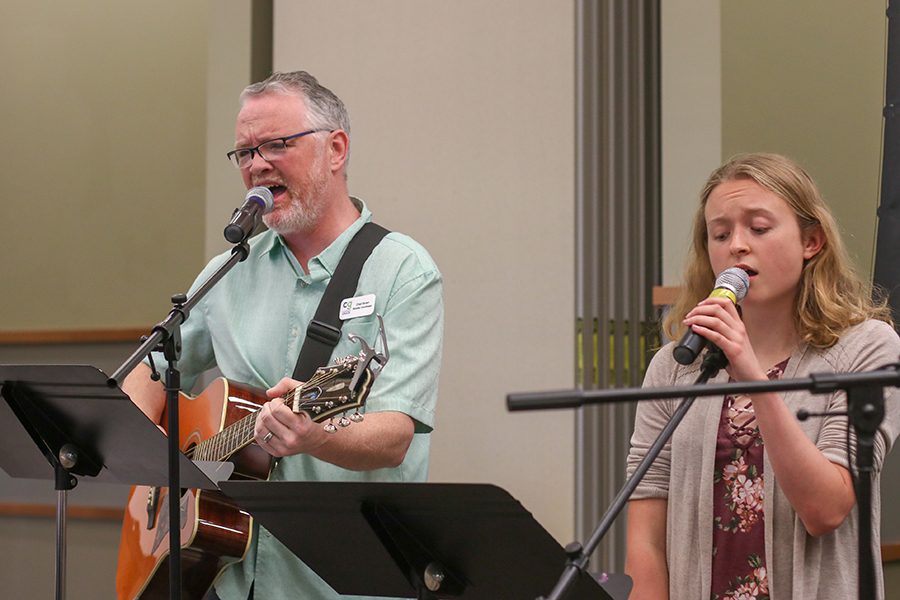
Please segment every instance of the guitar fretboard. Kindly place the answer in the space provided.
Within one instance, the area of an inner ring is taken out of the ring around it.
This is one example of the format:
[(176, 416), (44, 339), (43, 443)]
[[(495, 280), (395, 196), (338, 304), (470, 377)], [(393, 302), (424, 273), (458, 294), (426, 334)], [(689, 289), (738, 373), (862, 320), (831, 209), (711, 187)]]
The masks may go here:
[(218, 433), (205, 440), (193, 448), (193, 453), (188, 457), (197, 460), (222, 461), (252, 442), (254, 438), (254, 430), (257, 414), (254, 412), (226, 427)]

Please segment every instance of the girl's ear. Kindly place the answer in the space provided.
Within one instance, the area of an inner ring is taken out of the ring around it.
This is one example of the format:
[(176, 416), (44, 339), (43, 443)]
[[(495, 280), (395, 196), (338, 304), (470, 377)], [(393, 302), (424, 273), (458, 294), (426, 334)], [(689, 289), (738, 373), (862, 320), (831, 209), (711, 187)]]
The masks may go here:
[(805, 260), (809, 260), (818, 254), (825, 245), (825, 236), (820, 224), (816, 224), (808, 229), (808, 230), (804, 235), (804, 249), (803, 256)]

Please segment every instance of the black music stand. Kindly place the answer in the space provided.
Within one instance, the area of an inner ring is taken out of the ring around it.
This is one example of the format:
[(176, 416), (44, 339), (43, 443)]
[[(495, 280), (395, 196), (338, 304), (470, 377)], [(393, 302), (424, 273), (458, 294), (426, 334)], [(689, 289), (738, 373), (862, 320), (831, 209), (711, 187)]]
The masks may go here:
[[(100, 369), (84, 365), (0, 365), (0, 394), (6, 402), (0, 402), (0, 468), (14, 478), (55, 479), (58, 493), (57, 514), (56, 598), (65, 597), (65, 527), (66, 493), (77, 484), (76, 476), (92, 477), (97, 482), (165, 487), (168, 483), (167, 438)], [(184, 487), (216, 489), (216, 485), (191, 461), (182, 454), (179, 459)]]
[[(567, 559), (566, 552), (517, 500), (500, 487), (484, 484), (273, 482), (226, 481), (219, 488), (253, 516), (340, 594), (415, 597), (422, 599), (461, 598), (466, 600), (531, 599), (551, 589)], [(570, 597), (576, 600), (612, 600), (597, 581), (586, 575), (579, 577)]]

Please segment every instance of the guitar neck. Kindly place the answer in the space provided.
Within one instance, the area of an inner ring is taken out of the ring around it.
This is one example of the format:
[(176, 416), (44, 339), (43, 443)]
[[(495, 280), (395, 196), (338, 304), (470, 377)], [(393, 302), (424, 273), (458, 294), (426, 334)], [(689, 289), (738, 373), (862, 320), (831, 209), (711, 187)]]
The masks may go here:
[(220, 461), (225, 460), (233, 454), (253, 442), (255, 425), (258, 413), (254, 412), (224, 428), (223, 430), (201, 442), (195, 449), (194, 454), (191, 458), (197, 460)]

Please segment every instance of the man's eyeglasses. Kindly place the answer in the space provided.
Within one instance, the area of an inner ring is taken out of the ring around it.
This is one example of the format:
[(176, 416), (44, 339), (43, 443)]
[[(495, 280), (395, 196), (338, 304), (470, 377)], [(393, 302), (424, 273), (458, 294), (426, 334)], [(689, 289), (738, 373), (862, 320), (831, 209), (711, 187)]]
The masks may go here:
[(260, 157), (267, 161), (277, 160), (283, 156), (288, 146), (286, 142), (290, 140), (299, 138), (307, 135), (324, 131), (332, 131), (327, 129), (312, 129), (288, 136), (269, 140), (251, 148), (238, 148), (227, 153), (227, 158), (238, 168), (246, 168), (251, 164), (255, 154), (259, 154)]

